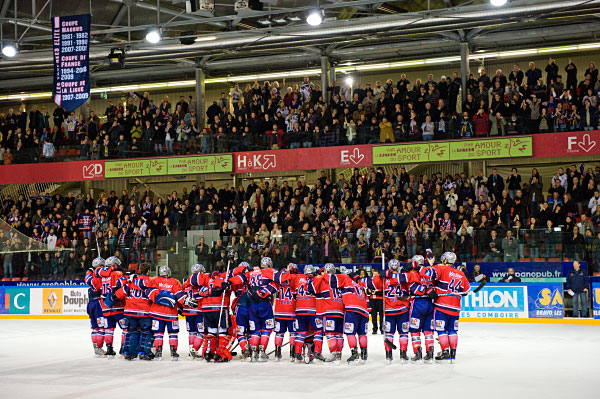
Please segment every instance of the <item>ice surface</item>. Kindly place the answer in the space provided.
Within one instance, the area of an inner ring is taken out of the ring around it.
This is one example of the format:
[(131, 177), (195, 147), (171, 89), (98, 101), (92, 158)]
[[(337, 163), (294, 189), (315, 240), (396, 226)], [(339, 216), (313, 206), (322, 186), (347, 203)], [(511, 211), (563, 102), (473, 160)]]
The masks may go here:
[[(13, 320), (1, 319), (0, 324), (0, 398), (103, 398), (212, 398), (280, 398), (421, 398), (557, 398), (561, 397), (600, 398), (600, 386), (597, 377), (600, 354), (600, 328), (595, 326), (520, 324), (461, 323), (456, 364), (435, 364), (403, 365), (398, 362), (398, 351), (394, 352), (395, 363), (386, 366), (381, 335), (369, 335), (369, 361), (361, 366), (322, 364), (318, 365), (292, 364), (288, 362), (288, 350), (284, 349), (283, 362), (210, 364), (187, 360), (187, 332), (180, 332), (180, 362), (171, 362), (167, 351), (165, 359), (159, 362), (126, 361), (121, 359), (95, 359), (93, 353), (87, 320)], [(344, 350), (343, 363), (349, 354), (347, 345)], [(115, 347), (119, 348), (120, 332), (116, 336)]]

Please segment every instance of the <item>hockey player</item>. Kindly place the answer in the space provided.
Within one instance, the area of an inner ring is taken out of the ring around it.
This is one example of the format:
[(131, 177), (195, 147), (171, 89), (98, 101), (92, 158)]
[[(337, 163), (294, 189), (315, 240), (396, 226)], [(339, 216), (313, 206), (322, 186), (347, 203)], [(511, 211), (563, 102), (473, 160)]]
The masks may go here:
[(249, 327), (251, 335), (251, 341), (252, 357), (251, 361), (256, 362), (266, 362), (268, 359), (265, 350), (268, 345), (270, 334), (274, 327), (274, 321), (272, 305), (272, 296), (276, 293), (277, 289), (274, 283), (276, 272), (273, 268), (272, 260), (268, 257), (264, 257), (261, 261), (260, 267), (256, 267), (251, 271), (234, 275), (229, 280), (229, 284), (238, 285), (242, 284), (246, 285), (248, 294)]
[(201, 307), (204, 326), (207, 333), (205, 340), (206, 349), (203, 356), (206, 361), (225, 362), (230, 360), (226, 350), (228, 343), (227, 332), (229, 328), (229, 317), (230, 295), (229, 285), (223, 264), (219, 262), (215, 267), (215, 270), (210, 275), (205, 273), (196, 273), (189, 277), (189, 281), (190, 285), (198, 288), (198, 295), (202, 298)]
[(103, 349), (104, 339), (104, 330), (106, 322), (102, 312), (101, 302), (102, 288), (100, 283), (96, 288), (93, 283), (95, 269), (103, 267), (105, 262), (103, 258), (99, 257), (92, 260), (92, 267), (86, 272), (85, 279), (86, 284), (88, 284), (88, 296), (89, 300), (87, 306), (87, 313), (89, 317), (91, 326), (91, 338), (96, 357), (102, 357), (106, 354)]
[[(277, 285), (278, 291), (274, 306), (275, 332), (275, 358), (278, 362), (282, 357), (281, 349), (286, 330), (289, 334), (290, 356), (290, 361), (295, 362), (295, 324), (295, 290), (290, 286), (289, 281), (285, 281)], [(286, 272), (290, 274), (298, 274), (297, 264), (291, 263), (286, 268)]]
[[(182, 310), (182, 314), (186, 319), (186, 326), (188, 333), (189, 355), (190, 359), (201, 358), (203, 357), (197, 353), (200, 347), (201, 347), (204, 339), (204, 324), (201, 309), (201, 299), (197, 296), (197, 291), (189, 282), (191, 275), (183, 282), (183, 289), (189, 298), (193, 298), (200, 299), (195, 307), (184, 306)], [(196, 273), (206, 273), (204, 266), (201, 264), (194, 264), (191, 269), (192, 275)]]
[[(360, 362), (365, 363), (368, 357), (367, 348), (367, 331), (369, 319), (369, 314), (367, 294), (365, 288), (358, 284), (359, 277), (357, 274), (354, 280), (346, 274), (338, 275), (338, 279), (342, 293), (342, 298), (345, 310), (344, 323), (344, 333), (346, 336), (348, 344), (351, 349), (351, 356), (347, 360), (348, 364), (356, 364)], [(359, 359), (356, 334), (358, 336), (358, 340), (361, 350)]]
[(327, 338), (329, 349), (331, 354), (327, 361), (339, 364), (344, 341), (343, 336), (344, 305), (342, 299), (342, 293), (335, 266), (331, 263), (326, 263), (323, 269), (324, 274), (316, 277), (310, 282), (308, 286), (309, 292), (317, 297), (317, 316), (323, 318), (323, 326), (325, 334)]
[[(246, 286), (243, 284), (239, 284), (231, 286), (231, 290), (234, 294), (235, 298), (231, 306), (233, 310), (234, 316), (231, 321), (235, 323), (235, 331), (232, 333), (236, 334), (239, 345), (242, 352), (242, 361), (247, 360), (251, 355), (250, 347), (248, 344), (249, 320), (248, 309), (248, 296), (246, 290)], [(245, 272), (250, 269), (250, 265), (246, 262), (241, 262), (238, 267), (240, 272)]]
[(454, 268), (453, 266), (456, 261), (456, 255), (451, 252), (445, 252), (441, 258), (442, 264), (428, 267), (421, 267), (420, 274), (434, 281), (435, 288), (434, 301), (434, 317), (435, 329), (437, 333), (442, 352), (435, 357), (435, 361), (442, 362), (450, 360), (451, 362), (455, 360), (458, 337), (458, 327), (461, 304), (461, 293), (469, 291), (470, 287), (468, 280), (462, 271)]
[[(305, 265), (303, 274), (285, 273), (281, 274), (276, 282), (281, 283), (288, 282), (291, 289), (295, 294), (295, 325), (296, 334), (294, 344), (294, 355), (296, 362), (301, 363), (304, 351), (304, 359), (305, 363), (309, 363), (313, 360), (322, 361), (326, 360), (322, 357), (323, 335), (323, 330), (322, 317), (316, 316), (316, 299), (314, 295), (310, 293), (308, 287), (315, 271), (313, 265)], [(313, 351), (309, 350), (307, 339), (312, 335), (313, 339)]]
[[(410, 332), (414, 355), (411, 360), (414, 362), (421, 362), (432, 363), (434, 355), (433, 310), (432, 298), (435, 296), (435, 290), (429, 277), (419, 274), (419, 270), (424, 264), (425, 260), (423, 256), (419, 255), (415, 255), (412, 259), (411, 263), (412, 269), (406, 273), (406, 278), (410, 295), (416, 297), (411, 300), (410, 315)], [(426, 356), (423, 359), (421, 344), (421, 331), (425, 339)]]
[(151, 268), (150, 263), (141, 263), (139, 269), (139, 274), (130, 274), (127, 283), (115, 292), (110, 299), (116, 302), (125, 299), (125, 309), (124, 314), (127, 319), (128, 333), (128, 347), (125, 351), (125, 359), (132, 360), (138, 356), (143, 360), (150, 360), (153, 358), (151, 350), (152, 341), (151, 320), (149, 316), (150, 306), (150, 301), (144, 287), (150, 285), (150, 278), (148, 274)]
[[(169, 267), (165, 265), (159, 267), (158, 276), (151, 279), (147, 286), (146, 295), (153, 302), (148, 313), (152, 319), (152, 330), (154, 337), (155, 356), (157, 360), (162, 360), (162, 353), (165, 329), (167, 330), (169, 338), (169, 342), (172, 360), (178, 360), (179, 356), (177, 352), (179, 327), (177, 303), (182, 304), (188, 298), (182, 290), (181, 283), (176, 279), (171, 277), (171, 271)], [(187, 302), (186, 305), (193, 305), (193, 303)]]
[(379, 291), (383, 291), (384, 298), (385, 332), (385, 338), (384, 343), (386, 354), (386, 359), (389, 365), (393, 361), (392, 346), (396, 332), (398, 332), (399, 338), (400, 357), (402, 362), (408, 362), (407, 352), (408, 344), (409, 320), (408, 315), (409, 311), (408, 290), (406, 283), (406, 279), (401, 273), (401, 266), (399, 260), (393, 259), (389, 261), (385, 278), (377, 275), (372, 278), (364, 278), (360, 280), (360, 284), (369, 289)]
[(109, 297), (126, 283), (126, 279), (120, 269), (121, 262), (119, 258), (112, 256), (106, 259), (104, 266), (95, 269), (92, 282), (95, 287), (101, 287), (102, 297), (100, 302), (105, 323), (104, 330), (104, 340), (107, 346), (106, 356), (113, 358), (116, 354), (113, 348), (114, 333), (117, 323), (122, 330), (121, 348), (120, 353), (123, 353), (123, 349), (125, 345), (127, 328), (126, 321), (124, 314), (124, 303), (120, 302), (104, 301)]

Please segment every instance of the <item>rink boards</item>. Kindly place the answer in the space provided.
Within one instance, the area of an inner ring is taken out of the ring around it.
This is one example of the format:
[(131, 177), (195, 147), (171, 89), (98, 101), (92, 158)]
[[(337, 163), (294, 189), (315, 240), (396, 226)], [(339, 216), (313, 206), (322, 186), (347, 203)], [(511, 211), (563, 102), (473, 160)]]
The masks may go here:
[[(564, 313), (563, 287), (561, 283), (517, 283), (513, 284), (489, 283), (478, 292), (467, 295), (462, 298), (461, 321), (485, 322), (518, 322), (561, 323)], [(0, 286), (0, 318), (87, 318), (88, 289), (79, 285), (57, 285), (40, 287), (16, 286)], [(593, 283), (591, 293), (593, 317), (600, 321), (600, 283)]]

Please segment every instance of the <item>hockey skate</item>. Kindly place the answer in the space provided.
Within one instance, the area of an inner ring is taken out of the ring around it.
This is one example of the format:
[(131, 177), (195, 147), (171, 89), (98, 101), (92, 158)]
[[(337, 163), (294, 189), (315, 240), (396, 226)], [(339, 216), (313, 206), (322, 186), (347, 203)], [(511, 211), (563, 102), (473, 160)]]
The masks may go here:
[(451, 349), (450, 352), (450, 363), (455, 363), (456, 359), (456, 349)]
[(241, 358), (240, 360), (244, 362), (247, 361), (251, 361), (252, 354), (252, 350), (250, 346), (248, 345), (242, 353)]
[(314, 356), (313, 354), (312, 359), (317, 361), (320, 362), (325, 362), (326, 360), (322, 354), (323, 353), (315, 352), (314, 351)]
[(162, 346), (157, 346), (159, 347), (156, 347), (155, 355), (154, 359), (158, 361), (162, 360)]
[(281, 361), (282, 357), (282, 353), (281, 348), (282, 350), (281, 346), (277, 345), (275, 349), (275, 361)]
[(341, 352), (332, 352), (329, 357), (325, 360), (327, 363), (331, 363), (335, 365), (339, 365), (341, 361)]
[(392, 350), (386, 350), (386, 361), (388, 365), (392, 363), (393, 359)]
[(258, 362), (258, 355), (259, 357), (258, 347), (254, 346), (251, 349), (251, 354), (250, 361), (253, 362)]
[(449, 361), (450, 361), (450, 354), (447, 348), (441, 352), (435, 357), (436, 362), (441, 363), (445, 363)]
[(422, 363), (423, 358), (422, 354), (422, 350), (420, 347), (417, 352), (415, 354), (411, 359), (412, 362), (415, 363)]
[(296, 359), (295, 353), (295, 349), (293, 345), (290, 344), (290, 362), (294, 363)]
[(106, 352), (105, 352), (103, 348), (97, 346), (99, 345), (95, 344), (94, 345), (94, 351), (95, 355), (97, 358), (101, 358), (105, 357)]
[(171, 356), (171, 360), (174, 361), (178, 361), (179, 359), (179, 355), (176, 350), (174, 345), (171, 345), (170, 348)]
[(268, 356), (265, 352), (265, 350), (263, 346), (261, 344), (259, 347), (258, 359), (256, 360), (259, 362), (267, 362), (268, 358)]
[(431, 347), (427, 349), (426, 355), (424, 358), (424, 363), (431, 364), (433, 363), (434, 355), (434, 351), (433, 347)]
[(366, 363), (368, 356), (368, 352), (366, 347), (362, 348), (361, 347), (361, 352), (360, 356), (361, 358), (361, 362), (362, 364)]
[(358, 350), (355, 346), (351, 351), (351, 355), (347, 360), (348, 364), (357, 364), (360, 362), (360, 358), (358, 352)]
[(190, 360), (195, 360), (197, 356), (197, 353), (193, 346), (194, 345), (190, 345), (189, 347), (189, 351), (188, 358)]
[(112, 344), (107, 344), (107, 349), (105, 355), (110, 359), (114, 358), (116, 355), (116, 354), (113, 348)]
[(407, 355), (407, 351), (405, 350), (400, 350), (400, 359), (402, 364), (404, 364), (408, 363), (409, 359)]

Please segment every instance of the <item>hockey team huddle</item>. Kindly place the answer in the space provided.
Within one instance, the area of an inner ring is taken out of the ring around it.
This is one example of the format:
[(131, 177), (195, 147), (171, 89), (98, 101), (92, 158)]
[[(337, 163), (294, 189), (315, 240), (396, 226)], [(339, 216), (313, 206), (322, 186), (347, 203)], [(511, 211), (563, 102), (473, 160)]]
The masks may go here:
[[(192, 266), (192, 273), (182, 284), (172, 276), (168, 266), (160, 266), (157, 277), (149, 277), (151, 265), (142, 263), (136, 273), (123, 274), (118, 257), (96, 258), (86, 275), (89, 292), (88, 312), (92, 328), (91, 337), (96, 357), (115, 357), (113, 338), (116, 325), (122, 330), (120, 355), (127, 359), (158, 360), (162, 358), (163, 344), (167, 333), (172, 361), (178, 359), (179, 315), (184, 315), (189, 336), (189, 358), (214, 362), (231, 361), (234, 342), (240, 348), (242, 361), (266, 362), (270, 356), (266, 352), (271, 334), (275, 333), (275, 360), (282, 360), (282, 347), (289, 345), (291, 362), (301, 363), (326, 362), (340, 363), (345, 336), (352, 355), (347, 359), (349, 364), (364, 363), (367, 359), (369, 312), (367, 290), (383, 291), (384, 300), (384, 342), (387, 362), (392, 363), (395, 337), (398, 333), (399, 359), (408, 363), (409, 334), (413, 350), (412, 362), (451, 362), (455, 359), (458, 336), (458, 323), (462, 296), (471, 290), (463, 271), (455, 268), (456, 254), (446, 251), (436, 265), (432, 256), (415, 255), (404, 269), (396, 259), (390, 260), (384, 273), (364, 278), (342, 266), (339, 271), (331, 262), (319, 269), (307, 264), (301, 274), (294, 263), (275, 271), (271, 258), (263, 257), (259, 265), (252, 266), (245, 262), (232, 269), (223, 266), (208, 274), (202, 264)], [(441, 351), (434, 356), (434, 330), (437, 334)], [(323, 356), (323, 339), (329, 346), (329, 356)], [(287, 331), (289, 343), (283, 342)], [(425, 339), (423, 352), (421, 335)]]

